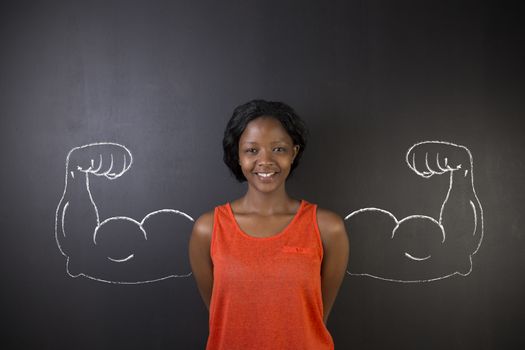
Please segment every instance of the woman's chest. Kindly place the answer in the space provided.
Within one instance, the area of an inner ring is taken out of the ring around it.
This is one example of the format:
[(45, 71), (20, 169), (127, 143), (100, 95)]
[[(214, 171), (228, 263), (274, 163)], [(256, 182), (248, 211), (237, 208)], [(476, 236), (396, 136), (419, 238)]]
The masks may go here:
[(285, 214), (281, 215), (263, 216), (250, 214), (250, 215), (242, 214), (244, 215), (236, 215), (235, 218), (241, 230), (252, 237), (264, 238), (276, 235), (283, 231), (292, 221), (294, 216), (293, 214), (287, 215)]
[(320, 278), (321, 262), (314, 247), (300, 247), (288, 245), (284, 245), (279, 249), (267, 249), (251, 250), (246, 248), (241, 251), (236, 249), (224, 250), (214, 258), (214, 281), (231, 287), (238, 286), (243, 289), (248, 288), (256, 292), (258, 288), (267, 288), (271, 286), (286, 286), (290, 287), (295, 286), (302, 290), (316, 288), (316, 280)]

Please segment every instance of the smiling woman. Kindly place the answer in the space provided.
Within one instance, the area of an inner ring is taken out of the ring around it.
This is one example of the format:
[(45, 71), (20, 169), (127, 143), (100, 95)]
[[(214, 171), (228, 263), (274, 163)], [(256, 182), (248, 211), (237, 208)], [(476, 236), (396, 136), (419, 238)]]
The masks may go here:
[(294, 146), (293, 141), (279, 121), (272, 117), (263, 116), (255, 119), (250, 122), (240, 138), (239, 143), (239, 163), (242, 172), (248, 183), (263, 192), (273, 191), (279, 186), (284, 186), (285, 181), (290, 172), (293, 161), (297, 155), (300, 148), (299, 144)]
[(342, 218), (307, 201), (291, 198), (286, 191), (286, 180), (297, 167), (306, 145), (307, 131), (305, 124), (292, 108), (283, 103), (253, 100), (236, 108), (226, 128), (223, 141), (224, 161), (238, 181), (247, 183), (247, 190), (244, 196), (202, 215), (195, 223), (190, 241), (189, 252), (193, 272), (203, 300), (210, 311), (208, 349), (334, 349), (334, 342), (325, 324), (345, 273), (349, 252), (349, 245)]
[[(290, 175), (298, 165), (306, 146), (308, 134), (307, 128), (302, 120), (291, 107), (283, 103), (277, 102), (269, 102), (261, 100), (255, 100), (241, 105), (235, 109), (231, 118), (226, 127), (224, 134), (223, 144), (224, 154), (223, 158), (225, 163), (239, 182), (247, 181), (239, 164), (240, 152), (239, 154), (240, 139), (244, 136), (244, 141), (253, 142), (245, 134), (247, 128), (248, 124), (258, 118), (267, 117), (263, 119), (273, 119), (280, 123), (279, 129), (283, 130), (287, 135), (275, 135), (277, 141), (285, 140), (292, 143), (292, 146), (297, 146), (297, 152), (290, 170)], [(257, 151), (257, 148), (251, 149), (248, 147), (244, 151)], [(258, 130), (262, 133), (264, 130)], [(267, 128), (264, 131), (271, 129)], [(260, 135), (251, 136), (256, 137)]]

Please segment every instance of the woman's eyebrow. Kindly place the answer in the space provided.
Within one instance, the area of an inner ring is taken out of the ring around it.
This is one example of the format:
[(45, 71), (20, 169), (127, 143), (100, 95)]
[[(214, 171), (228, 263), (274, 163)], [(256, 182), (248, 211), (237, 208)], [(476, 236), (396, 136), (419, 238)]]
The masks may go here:
[[(270, 144), (274, 145), (275, 144), (288, 144), (290, 143), (285, 140), (278, 140), (270, 142)], [(241, 143), (244, 144), (252, 144), (256, 145), (259, 143), (252, 141), (245, 141)]]

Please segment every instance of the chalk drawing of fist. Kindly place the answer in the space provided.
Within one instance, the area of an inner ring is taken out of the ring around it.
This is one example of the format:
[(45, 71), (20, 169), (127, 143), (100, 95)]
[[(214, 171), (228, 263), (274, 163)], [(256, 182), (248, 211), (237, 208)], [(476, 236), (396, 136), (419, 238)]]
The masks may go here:
[(364, 276), (397, 282), (429, 282), (456, 275), (466, 276), (472, 272), (472, 257), (479, 249), (483, 236), (483, 211), (474, 189), (473, 160), (470, 150), (464, 146), (442, 141), (423, 141), (415, 144), (408, 149), (405, 159), (410, 169), (423, 178), (428, 178), (435, 175), (448, 175), (449, 187), (441, 206), (439, 218), (418, 214), (399, 219), (387, 210), (371, 207), (355, 210), (344, 218), (352, 243), (352, 252), (347, 273), (351, 275)]
[[(427, 141), (413, 145), (408, 151), (406, 157), (406, 161), (409, 167), (417, 174), (426, 178), (436, 175), (440, 175), (449, 172), (463, 170), (468, 173), (472, 168), (472, 157), (469, 150), (465, 147), (445, 142), (433, 141)], [(466, 172), (465, 176), (469, 174)]]
[(118, 178), (126, 172), (131, 166), (133, 159), (130, 151), (124, 146), (114, 143), (97, 143), (74, 148), (68, 153), (66, 164), (74, 174), (74, 170), (81, 172), (92, 174), (96, 176), (104, 176), (111, 180)]
[(106, 177), (109, 181), (117, 179), (129, 170), (133, 162), (132, 154), (124, 145), (108, 142), (99, 142), (73, 148), (66, 157), (65, 189), (57, 208), (55, 222), (55, 235), (58, 247), (67, 260), (66, 271), (72, 277), (82, 276), (103, 282), (129, 284), (153, 282), (173, 277), (188, 277), (191, 273), (186, 249), (193, 220), (190, 216), (181, 211), (173, 209), (162, 209), (149, 213), (140, 221), (124, 216), (111, 217), (101, 220), (98, 209), (90, 189), (90, 176)]

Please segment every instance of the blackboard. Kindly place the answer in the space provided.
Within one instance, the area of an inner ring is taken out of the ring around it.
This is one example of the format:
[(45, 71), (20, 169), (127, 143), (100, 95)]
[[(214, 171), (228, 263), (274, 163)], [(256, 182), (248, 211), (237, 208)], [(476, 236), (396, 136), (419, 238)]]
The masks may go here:
[[(0, 140), (2, 153), (2, 349), (204, 349), (207, 334), (207, 313), (188, 269), (186, 245), (193, 219), (216, 206), (243, 195), (244, 185), (236, 183), (222, 162), (222, 133), (234, 107), (253, 98), (281, 100), (293, 106), (310, 127), (311, 137), (300, 166), (287, 184), (290, 193), (350, 218), (346, 221), (351, 241), (351, 262), (327, 325), (338, 349), (511, 349), (525, 345), (521, 329), (524, 321), (525, 224), (522, 203), (525, 200), (522, 10), (507, 2), (474, 1), (2, 1), (0, 22)], [(454, 198), (465, 205), (452, 211), (462, 223), (451, 219), (452, 230), (471, 230), (471, 235), (460, 234), (433, 265), (417, 265), (416, 270), (389, 257), (392, 225), (416, 214), (418, 221), (404, 241), (396, 241), (396, 251), (414, 262), (423, 264), (429, 256), (424, 251), (432, 245), (441, 246), (440, 213), (450, 187), (450, 168), (462, 164), (470, 179)], [(436, 160), (444, 170), (429, 174), (411, 167), (411, 146), (419, 144), (419, 165), (422, 159)], [(105, 256), (93, 256), (85, 247), (93, 241), (107, 248)], [(146, 230), (150, 244), (138, 252), (125, 245), (142, 240)], [(109, 219), (95, 236), (93, 224), (110, 218), (120, 218), (121, 229), (110, 229), (117, 219)], [(66, 242), (60, 235), (64, 230), (84, 230), (75, 240)], [(64, 190), (68, 176), (76, 176), (77, 192), (70, 178), (70, 193)], [(112, 171), (96, 168), (114, 158)], [(92, 166), (87, 193), (85, 171)]]

